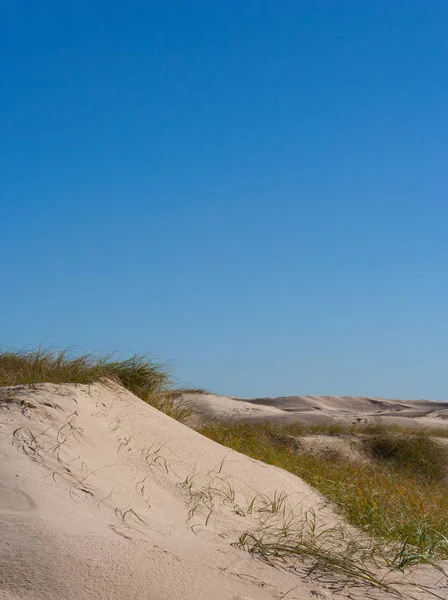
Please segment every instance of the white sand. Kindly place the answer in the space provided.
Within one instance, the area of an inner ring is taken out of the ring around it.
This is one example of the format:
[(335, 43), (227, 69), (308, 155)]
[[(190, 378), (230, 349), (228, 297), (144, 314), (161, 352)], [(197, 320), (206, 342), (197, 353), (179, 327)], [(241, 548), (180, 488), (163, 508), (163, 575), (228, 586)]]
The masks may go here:
[[(235, 600), (347, 598), (392, 598), (388, 594), (365, 588), (340, 587), (337, 576), (318, 583), (306, 575), (306, 565), (293, 571), (277, 569), (251, 557), (247, 552), (232, 546), (242, 532), (253, 526), (259, 517), (247, 514), (248, 505), (257, 493), (271, 498), (278, 492), (287, 493), (289, 505), (297, 512), (316, 509), (319, 521), (330, 525), (338, 520), (330, 511), (319, 508), (323, 500), (307, 484), (287, 472), (240, 455), (205, 438), (154, 409), (119, 387), (56, 385), (44, 384), (32, 391), (3, 388), (0, 400), (0, 600)], [(436, 582), (432, 570), (425, 581)], [(267, 407), (268, 412), (280, 409)]]

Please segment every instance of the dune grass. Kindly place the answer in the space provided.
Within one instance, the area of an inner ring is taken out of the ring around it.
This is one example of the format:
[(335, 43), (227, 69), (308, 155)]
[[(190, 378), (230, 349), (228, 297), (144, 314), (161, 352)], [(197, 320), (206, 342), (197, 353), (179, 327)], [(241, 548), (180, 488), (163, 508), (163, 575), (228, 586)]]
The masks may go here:
[(369, 423), (367, 424), (359, 423), (348, 425), (340, 423), (329, 423), (311, 424), (298, 421), (281, 426), (282, 433), (294, 436), (319, 435), (337, 436), (350, 435), (361, 435), (372, 436), (376, 434), (382, 434), (386, 433), (390, 434), (411, 435), (421, 434), (435, 437), (448, 438), (448, 427), (442, 428), (407, 427), (402, 425)]
[(412, 434), (393, 434), (384, 430), (363, 439), (363, 446), (374, 459), (392, 467), (396, 470), (414, 475), (430, 482), (439, 482), (443, 480), (446, 474), (446, 464), (448, 456), (445, 448), (441, 447), (428, 432), (419, 432)]
[(165, 368), (147, 355), (138, 354), (122, 359), (117, 359), (115, 354), (100, 355), (90, 354), (75, 355), (70, 349), (58, 351), (40, 348), (36, 350), (9, 350), (0, 352), (0, 386), (33, 385), (40, 383), (57, 383), (91, 384), (100, 381), (112, 381), (121, 385), (152, 406), (181, 421), (185, 420), (191, 412), (184, 402), (176, 402), (172, 392), (171, 378)]
[(414, 562), (448, 558), (448, 486), (446, 475), (447, 454), (427, 432), (408, 433), (404, 439), (401, 434), (385, 430), (362, 436), (365, 452), (372, 459), (362, 463), (353, 461), (336, 454), (314, 454), (302, 450), (296, 438), (301, 430), (309, 433), (309, 428), (298, 425), (283, 427), (264, 422), (242, 423), (232, 424), (211, 424), (201, 428), (200, 432), (213, 440), (252, 457), (285, 469), (302, 478), (322, 493), (350, 523), (377, 538), (402, 543), (404, 556), (412, 556)]

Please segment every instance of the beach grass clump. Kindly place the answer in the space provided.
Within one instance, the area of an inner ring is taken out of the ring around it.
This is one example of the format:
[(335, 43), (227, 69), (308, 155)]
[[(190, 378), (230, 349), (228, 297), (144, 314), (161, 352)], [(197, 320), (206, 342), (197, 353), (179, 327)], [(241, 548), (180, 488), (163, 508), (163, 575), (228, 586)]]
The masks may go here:
[(387, 431), (370, 436), (363, 435), (362, 440), (371, 459), (362, 462), (333, 453), (313, 453), (302, 448), (299, 437), (294, 438), (301, 426), (281, 426), (266, 422), (250, 423), (239, 422), (223, 424), (216, 423), (201, 427), (200, 432), (215, 441), (254, 458), (287, 470), (314, 486), (336, 509), (348, 522), (371, 536), (400, 543), (422, 561), (448, 557), (448, 485), (445, 475), (446, 452), (427, 432), (408, 434), (404, 441)]
[(99, 381), (106, 382), (111, 381), (119, 384), (146, 402), (176, 419), (183, 421), (189, 416), (190, 410), (182, 401), (178, 401), (171, 393), (171, 379), (166, 369), (159, 363), (146, 354), (137, 354), (121, 359), (115, 354), (76, 354), (70, 349), (58, 350), (39, 348), (35, 350), (7, 350), (0, 353), (0, 386), (33, 385), (41, 383), (55, 383), (92, 384)]
[(413, 434), (401, 435), (383, 431), (364, 438), (363, 443), (366, 450), (376, 460), (392, 466), (396, 469), (414, 474), (430, 481), (441, 481), (446, 476), (447, 452), (428, 432), (418, 432)]

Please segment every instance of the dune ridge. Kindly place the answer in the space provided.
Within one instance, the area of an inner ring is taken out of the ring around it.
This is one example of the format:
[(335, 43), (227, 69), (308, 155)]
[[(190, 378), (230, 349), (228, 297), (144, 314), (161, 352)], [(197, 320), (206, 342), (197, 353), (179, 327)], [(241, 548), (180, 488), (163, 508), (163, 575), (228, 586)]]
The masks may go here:
[(286, 396), (271, 398), (256, 398), (252, 399), (221, 396), (208, 393), (184, 393), (181, 398), (193, 407), (198, 418), (221, 421), (230, 420), (267, 420), (281, 424), (293, 423), (298, 421), (308, 424), (331, 424), (350, 425), (359, 423), (377, 425), (395, 425), (413, 428), (448, 428), (448, 402), (421, 400), (403, 400), (350, 396)]

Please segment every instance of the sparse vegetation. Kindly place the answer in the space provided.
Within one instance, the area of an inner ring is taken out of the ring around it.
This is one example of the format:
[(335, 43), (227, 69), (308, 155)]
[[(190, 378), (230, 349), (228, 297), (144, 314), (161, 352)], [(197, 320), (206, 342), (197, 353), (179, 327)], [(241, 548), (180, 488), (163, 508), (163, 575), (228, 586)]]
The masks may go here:
[[(313, 574), (322, 579), (339, 574), (339, 584), (343, 586), (350, 582), (372, 586), (393, 594), (395, 598), (415, 598), (413, 592), (424, 589), (408, 579), (409, 568), (420, 563), (430, 563), (439, 568), (428, 556), (417, 553), (411, 544), (377, 539), (347, 525), (344, 520), (325, 522), (319, 517), (321, 506), (302, 512), (284, 491), (276, 491), (270, 496), (258, 493), (238, 504), (236, 491), (230, 481), (220, 475), (222, 464), (217, 474), (213, 473), (203, 476), (193, 474), (177, 485), (188, 495), (189, 503), (188, 523), (195, 517), (196, 522), (192, 528), (202, 524), (207, 527), (214, 516), (219, 515), (225, 506), (240, 517), (247, 518), (250, 527), (241, 533), (232, 545), (240, 548), (269, 564), (303, 572), (303, 560), (308, 574)], [(424, 588), (435, 598), (441, 598), (428, 588)], [(401, 571), (404, 576), (397, 576), (397, 571)]]
[(117, 359), (115, 354), (100, 355), (88, 354), (76, 355), (70, 350), (57, 351), (40, 348), (36, 350), (26, 351), (9, 350), (0, 352), (0, 386), (33, 385), (40, 383), (57, 383), (91, 384), (100, 381), (112, 381), (121, 385), (152, 406), (181, 421), (185, 420), (191, 412), (186, 403), (176, 399), (172, 392), (170, 377), (165, 368), (147, 355), (137, 354), (125, 359)]
[[(416, 563), (448, 557), (448, 484), (445, 477), (446, 452), (431, 436), (429, 432), (407, 433), (405, 438), (385, 430), (362, 436), (367, 450), (372, 459), (364, 464), (344, 458), (336, 453), (329, 455), (307, 452), (301, 449), (296, 437), (317, 429), (295, 424), (283, 427), (264, 422), (259, 423), (211, 424), (201, 429), (201, 433), (220, 443), (252, 457), (285, 469), (299, 476), (313, 486), (327, 498), (348, 521), (370, 535), (380, 539), (394, 541), (402, 544), (404, 556), (412, 555)], [(320, 426), (319, 433), (324, 431)]]

